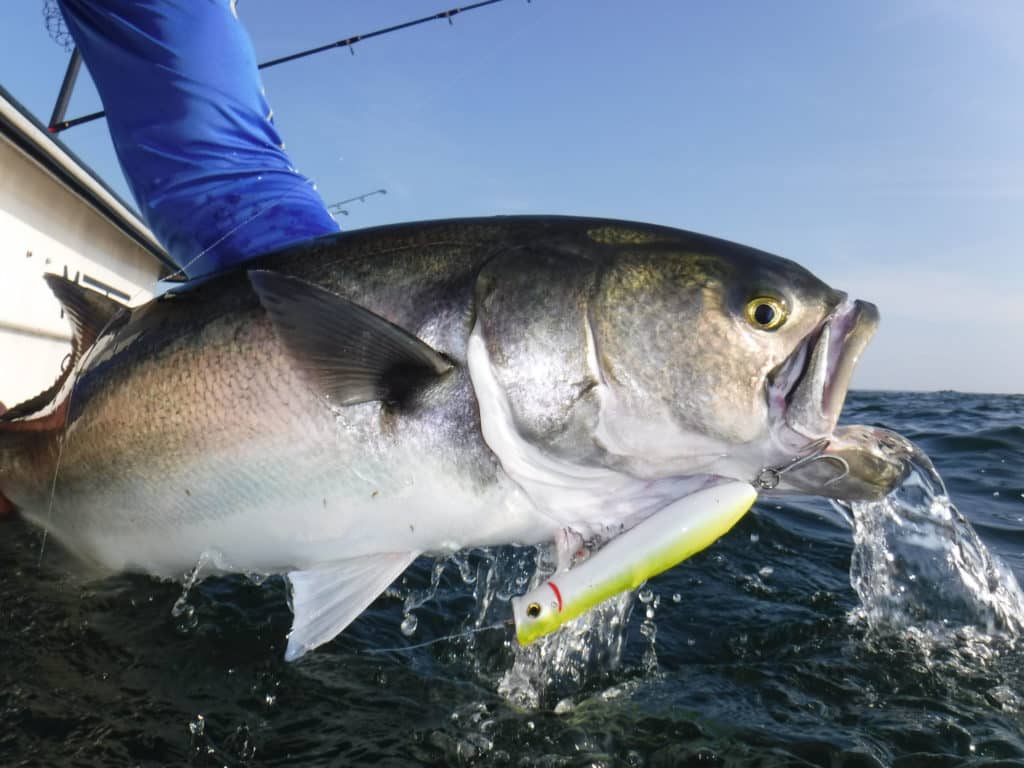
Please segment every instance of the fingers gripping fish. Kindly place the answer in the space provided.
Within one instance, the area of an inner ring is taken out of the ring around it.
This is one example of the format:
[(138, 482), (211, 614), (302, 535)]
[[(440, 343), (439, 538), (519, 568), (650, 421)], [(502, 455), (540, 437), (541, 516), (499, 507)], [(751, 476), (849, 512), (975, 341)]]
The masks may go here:
[[(202, 560), (205, 574), (286, 573), (295, 616), (285, 656), (295, 658), (338, 634), (418, 556), (500, 544), (540, 544), (564, 536), (610, 541), (588, 569), (683, 556), (693, 545), (676, 523), (703, 512), (680, 502), (737, 480), (748, 488), (767, 467), (788, 467), (768, 493), (798, 492), (850, 499), (882, 496), (897, 479), (896, 463), (874, 450), (869, 431), (849, 432), (832, 463), (798, 462), (810, 446), (831, 440), (854, 365), (878, 323), (873, 305), (849, 300), (791, 261), (731, 243), (669, 228), (597, 219), (517, 217), (414, 223), (326, 237), (255, 260), (247, 268), (181, 288), (136, 308), (123, 307), (53, 275), (48, 278), (75, 326), (72, 365), (50, 390), (0, 416), (0, 491), (30, 520), (43, 526), (68, 549), (99, 567), (180, 579)], [(676, 542), (667, 556), (646, 554), (643, 531), (652, 526)], [(723, 533), (735, 521), (736, 505), (710, 513)]]

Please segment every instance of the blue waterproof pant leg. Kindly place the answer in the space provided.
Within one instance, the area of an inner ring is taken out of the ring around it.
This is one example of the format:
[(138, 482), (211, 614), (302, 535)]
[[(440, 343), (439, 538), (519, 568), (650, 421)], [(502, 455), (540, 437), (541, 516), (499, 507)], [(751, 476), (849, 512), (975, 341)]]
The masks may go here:
[(271, 119), (270, 110), (262, 91), (252, 44), (235, 14), (232, 0), (59, 0), (64, 18), (100, 94), (117, 155), (144, 220), (189, 278), (212, 273), (257, 255), (300, 241), (339, 230), (310, 181), (293, 168)]

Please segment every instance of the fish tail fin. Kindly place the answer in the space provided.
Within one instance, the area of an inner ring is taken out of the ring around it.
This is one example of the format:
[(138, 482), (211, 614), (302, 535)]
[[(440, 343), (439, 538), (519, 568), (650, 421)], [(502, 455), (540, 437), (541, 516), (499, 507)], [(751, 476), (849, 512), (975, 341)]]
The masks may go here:
[(10, 490), (7, 486), (11, 483), (17, 473), (17, 467), (20, 457), (23, 453), (23, 447), (24, 439), (22, 435), (9, 428), (11, 423), (3, 420), (3, 413), (8, 410), (0, 404), (0, 519), (9, 516), (15, 509), (15, 505), (4, 493), (5, 489)]
[(57, 299), (72, 328), (71, 350), (54, 384), (37, 395), (8, 409), (0, 409), (0, 423), (32, 418), (53, 406), (68, 380), (73, 374), (75, 366), (83, 357), (105, 330), (113, 326), (118, 317), (124, 317), (131, 309), (126, 305), (56, 274), (45, 274), (44, 279)]
[(73, 385), (76, 365), (102, 333), (113, 326), (117, 317), (129, 309), (125, 305), (55, 274), (47, 274), (43, 277), (72, 326), (71, 351), (52, 386), (9, 409), (0, 402), (0, 516), (7, 515), (16, 505), (10, 500), (17, 499), (22, 488), (32, 488), (44, 481), (45, 474), (53, 464), (53, 451), (57, 436), (65, 425), (68, 406), (68, 387)]
[(127, 305), (57, 274), (45, 274), (44, 279), (59, 302), (72, 327), (74, 351), (79, 355), (87, 351), (120, 314), (131, 309)]
[(23, 492), (35, 494), (52, 482), (52, 473), (58, 447), (58, 438), (64, 427), (67, 410), (67, 400), (43, 413), (20, 418), (8, 418), (16, 411), (12, 409), (0, 414), (0, 519), (18, 507), (16, 501)]
[[(13, 511), (14, 507), (13, 503), (3, 495), (2, 488), (0, 488), (0, 519)], [(8, 410), (2, 401), (0, 401), (0, 418)]]
[(22, 478), (23, 472), (37, 473), (49, 465), (54, 438), (64, 427), (67, 404), (65, 386), (71, 381), (77, 364), (102, 334), (131, 311), (128, 306), (59, 275), (49, 273), (43, 277), (57, 299), (72, 328), (71, 352), (54, 384), (39, 394), (10, 408), (0, 403), (0, 518), (16, 506), (4, 493), (4, 486), (15, 474), (19, 485), (32, 478)]

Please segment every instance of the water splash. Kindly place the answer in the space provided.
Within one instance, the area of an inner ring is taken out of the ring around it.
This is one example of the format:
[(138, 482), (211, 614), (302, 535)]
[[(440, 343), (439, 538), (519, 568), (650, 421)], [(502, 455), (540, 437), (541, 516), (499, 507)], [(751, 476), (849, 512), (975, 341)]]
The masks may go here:
[(608, 600), (550, 634), (525, 647), (515, 646), (513, 666), (503, 674), (497, 691), (513, 704), (524, 708), (535, 709), (545, 703), (577, 692), (599, 677), (604, 677), (618, 668), (626, 638), (626, 629), (634, 600), (634, 592), (626, 592)]
[[(436, 558), (432, 566), (429, 585), (425, 590), (411, 590), (404, 594), (403, 615), (410, 615), (415, 609), (419, 608), (429, 601), (435, 599), (446, 564), (446, 558)], [(402, 596), (399, 592), (396, 596)]]
[[(513, 654), (512, 667), (506, 669), (498, 682), (498, 693), (514, 705), (528, 709), (534, 709), (574, 694), (618, 668), (626, 638), (626, 631), (635, 596), (635, 592), (627, 592), (607, 601), (548, 635), (523, 648), (511, 639), (507, 645)], [(507, 614), (509, 598), (535, 588), (556, 571), (557, 559), (554, 547), (538, 547), (532, 562), (513, 552), (499, 553), (492, 551), (485, 556), (485, 566), (473, 592), (480, 612), (474, 623), (478, 626), (490, 619), (489, 611), (495, 608)]]
[[(535, 588), (554, 573), (558, 560), (553, 547), (496, 547), (479, 549), (434, 561), (427, 590), (399, 590), (392, 594), (404, 600), (402, 631), (406, 636), (412, 611), (437, 598), (443, 574), (455, 572), (464, 586), (471, 588), (475, 607), (459, 633), (451, 635), (462, 647), (456, 656), (471, 660), (476, 672), (496, 686), (499, 694), (514, 705), (528, 710), (550, 705), (608, 678), (620, 665), (636, 592), (622, 593), (525, 648), (518, 645), (513, 634), (509, 607), (511, 598)], [(654, 645), (656, 628), (653, 619), (660, 599), (648, 590), (642, 602), (646, 617), (641, 632), (649, 644), (644, 666), (649, 671), (657, 667)], [(495, 633), (480, 634), (483, 630), (506, 629), (499, 640)]]
[(907, 473), (902, 483), (881, 502), (856, 502), (848, 506), (854, 529), (854, 545), (849, 578), (862, 603), (853, 618), (864, 620), (871, 631), (884, 634), (912, 629), (943, 633), (960, 628), (971, 627), (1016, 638), (1024, 631), (1024, 594), (1009, 568), (986, 548), (967, 519), (951, 503), (942, 480), (927, 456), (916, 447), (906, 457)]
[[(182, 592), (175, 601), (171, 609), (171, 616), (177, 621), (176, 628), (180, 634), (188, 634), (198, 626), (199, 621), (195, 608), (190, 599), (192, 589), (203, 577), (203, 570), (208, 564), (203, 554), (192, 570), (184, 574)], [(200, 716), (200, 724), (203, 717)]]

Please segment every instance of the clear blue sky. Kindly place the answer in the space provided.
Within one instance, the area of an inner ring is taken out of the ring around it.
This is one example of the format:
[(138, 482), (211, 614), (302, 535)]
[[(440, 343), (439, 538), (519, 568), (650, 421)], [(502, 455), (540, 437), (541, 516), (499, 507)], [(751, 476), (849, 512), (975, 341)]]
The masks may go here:
[[(742, 242), (798, 260), (836, 286), (879, 304), (884, 321), (853, 383), (868, 388), (1024, 392), (1024, 1), (967, 3), (957, 0), (734, 2), (570, 0), (508, 0), (495, 6), (359, 44), (354, 56), (341, 49), (264, 72), (277, 122), (298, 167), (315, 180), (328, 203), (384, 186), (389, 194), (351, 205), (345, 228), (425, 218), (503, 213), (565, 213), (629, 218), (691, 229)], [(427, 0), (274, 2), (241, 0), (239, 11), (263, 60), (444, 9), (458, 2)], [(5, 6), (0, 75), (3, 85), (44, 120), (48, 118), (68, 56), (43, 29), (42, 0), (17, 0)], [(127, 197), (102, 123), (67, 131), (63, 140)], [(85, 76), (72, 103), (72, 116), (100, 107)]]

